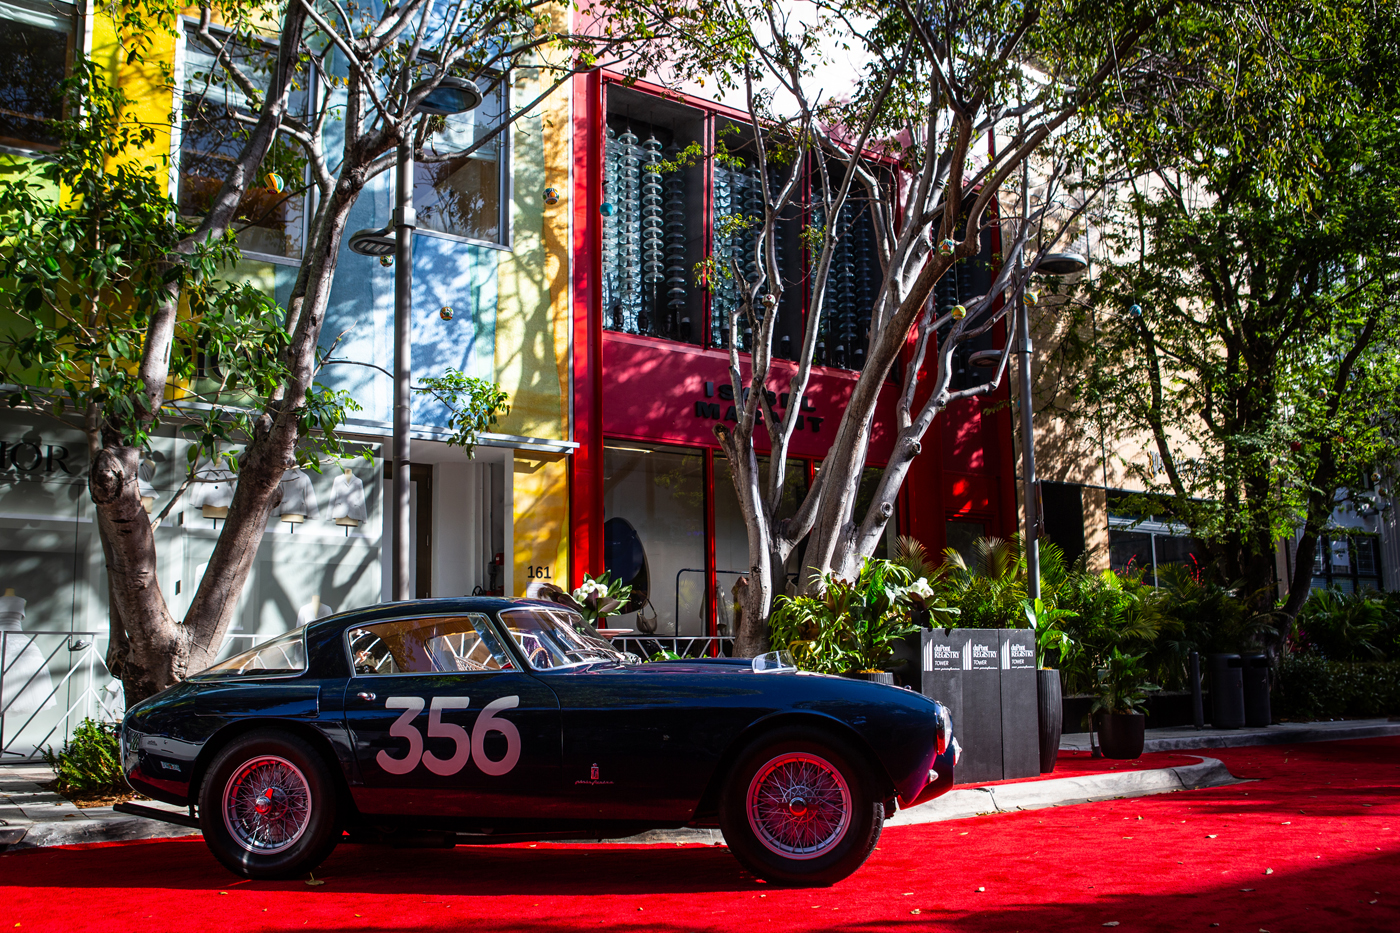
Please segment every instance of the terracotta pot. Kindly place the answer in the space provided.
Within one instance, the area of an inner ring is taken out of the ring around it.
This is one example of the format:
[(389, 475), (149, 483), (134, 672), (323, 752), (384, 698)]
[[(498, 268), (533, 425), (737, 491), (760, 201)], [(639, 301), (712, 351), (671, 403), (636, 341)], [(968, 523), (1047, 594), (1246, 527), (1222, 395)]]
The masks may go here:
[(1145, 733), (1145, 715), (1130, 713), (1100, 713), (1099, 717), (1098, 738), (1101, 749), (1105, 757), (1113, 759), (1130, 760), (1140, 758), (1143, 752)]
[(1062, 733), (1063, 719), (1062, 687), (1059, 670), (1040, 668), (1037, 672), (1038, 686), (1038, 711), (1040, 770), (1041, 774), (1054, 772)]

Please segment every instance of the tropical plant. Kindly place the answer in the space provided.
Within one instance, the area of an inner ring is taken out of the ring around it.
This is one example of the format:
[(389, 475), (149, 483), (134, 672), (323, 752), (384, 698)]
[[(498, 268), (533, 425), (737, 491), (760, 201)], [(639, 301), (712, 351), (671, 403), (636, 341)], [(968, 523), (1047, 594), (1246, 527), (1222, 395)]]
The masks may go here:
[(51, 746), (42, 752), (45, 761), (55, 772), (55, 789), (65, 796), (80, 798), (102, 797), (129, 794), (130, 790), (125, 781), (121, 764), (118, 736), (119, 724), (100, 722), (86, 717), (61, 751), (55, 754)]
[(1146, 713), (1144, 703), (1149, 694), (1161, 688), (1149, 682), (1146, 667), (1142, 662), (1143, 655), (1125, 655), (1115, 647), (1103, 666), (1095, 672), (1095, 690), (1090, 716), (1102, 712), (1111, 714)]
[(925, 578), (914, 579), (906, 567), (892, 561), (871, 558), (864, 561), (854, 582), (829, 574), (822, 575), (822, 586), (817, 595), (783, 596), (778, 599), (770, 623), (769, 640), (776, 647), (789, 649), (802, 668), (827, 673), (876, 672), (891, 658), (895, 641), (919, 629), (911, 616), (915, 607), (939, 615), (956, 616), (956, 609), (941, 604), (938, 594)]
[(1037, 667), (1052, 668), (1051, 660), (1062, 663), (1074, 646), (1074, 640), (1059, 624), (1065, 620), (1077, 617), (1076, 611), (1047, 605), (1041, 597), (1023, 602), (1024, 612), (1029, 625), (1035, 632), (1037, 659)]
[(1298, 615), (1298, 626), (1318, 654), (1327, 659), (1338, 661), (1374, 661), (1384, 659), (1385, 653), (1381, 646), (1381, 636), (1386, 633), (1387, 621), (1384, 603), (1366, 593), (1345, 593), (1330, 588), (1314, 591)]
[(1104, 667), (1114, 652), (1124, 649), (1148, 652), (1162, 633), (1175, 631), (1180, 624), (1161, 612), (1157, 591), (1143, 581), (1141, 572), (1120, 574), (1108, 569), (1094, 574), (1084, 569), (1081, 562), (1055, 589), (1056, 607), (1075, 613), (1060, 619), (1060, 625), (1072, 642), (1069, 652), (1061, 652), (1060, 663), (1066, 693), (1086, 693), (1094, 688), (1097, 670)]

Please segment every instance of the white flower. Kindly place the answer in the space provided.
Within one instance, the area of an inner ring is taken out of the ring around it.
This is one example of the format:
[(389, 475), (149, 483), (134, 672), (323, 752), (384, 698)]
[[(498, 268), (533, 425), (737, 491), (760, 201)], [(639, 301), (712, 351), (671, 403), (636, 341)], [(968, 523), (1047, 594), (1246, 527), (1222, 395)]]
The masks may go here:
[(921, 577), (905, 589), (905, 593), (924, 599), (932, 598), (935, 594), (927, 579), (923, 577)]
[(572, 594), (575, 600), (582, 602), (586, 600), (592, 595), (596, 594), (599, 599), (608, 596), (608, 588), (604, 585), (596, 581), (590, 580), (585, 580), (583, 584), (575, 590)]

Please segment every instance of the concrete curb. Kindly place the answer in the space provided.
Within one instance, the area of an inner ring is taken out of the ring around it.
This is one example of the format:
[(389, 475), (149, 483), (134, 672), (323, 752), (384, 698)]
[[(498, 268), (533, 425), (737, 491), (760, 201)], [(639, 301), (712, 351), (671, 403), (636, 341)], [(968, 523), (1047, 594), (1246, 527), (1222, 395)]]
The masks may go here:
[(1239, 783), (1219, 759), (1203, 758), (1199, 763), (1172, 768), (1120, 772), (1027, 782), (958, 789), (932, 801), (909, 810), (902, 810), (886, 822), (887, 826), (909, 825), (966, 818), (986, 814), (1046, 808), (1109, 799), (1144, 796)]

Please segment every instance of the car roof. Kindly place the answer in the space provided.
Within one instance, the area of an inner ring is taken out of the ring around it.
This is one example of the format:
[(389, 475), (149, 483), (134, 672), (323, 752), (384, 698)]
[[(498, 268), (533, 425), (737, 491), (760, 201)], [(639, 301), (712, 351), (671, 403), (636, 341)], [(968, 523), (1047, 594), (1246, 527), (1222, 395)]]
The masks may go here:
[(488, 596), (471, 596), (424, 599), (389, 602), (340, 612), (314, 621), (307, 626), (308, 633), (320, 634), (355, 624), (364, 624), (391, 619), (434, 614), (450, 614), (481, 613), (493, 616), (501, 610), (512, 608), (538, 607), (556, 610), (568, 610), (565, 606), (545, 600)]

